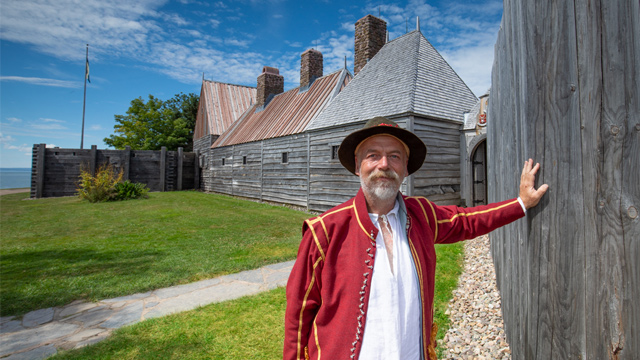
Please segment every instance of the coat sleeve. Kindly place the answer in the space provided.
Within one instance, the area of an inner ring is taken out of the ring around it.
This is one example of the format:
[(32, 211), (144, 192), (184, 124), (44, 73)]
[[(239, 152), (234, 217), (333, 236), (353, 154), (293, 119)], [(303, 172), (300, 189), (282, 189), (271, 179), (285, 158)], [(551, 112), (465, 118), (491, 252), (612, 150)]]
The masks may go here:
[(429, 202), (433, 210), (436, 220), (437, 228), (435, 236), (435, 243), (451, 243), (477, 237), (483, 235), (525, 216), (525, 214), (520, 204), (517, 199), (513, 199), (481, 206), (465, 208), (454, 206), (437, 206)]
[(314, 229), (306, 220), (303, 226), (303, 237), (298, 252), (296, 260), (288, 280), (286, 291), (287, 302), (285, 316), (285, 333), (283, 355), (283, 359), (289, 360), (298, 359), (305, 360), (305, 349), (308, 345), (314, 320), (321, 303), (320, 291), (321, 287), (321, 271), (324, 259), (324, 253), (319, 243)]

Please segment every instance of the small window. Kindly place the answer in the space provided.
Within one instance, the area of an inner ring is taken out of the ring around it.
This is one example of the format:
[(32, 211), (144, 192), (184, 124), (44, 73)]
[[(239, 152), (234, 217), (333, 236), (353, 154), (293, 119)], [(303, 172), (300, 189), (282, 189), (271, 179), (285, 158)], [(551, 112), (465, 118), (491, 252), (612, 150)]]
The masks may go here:
[(226, 165), (225, 164), (225, 158), (222, 158), (222, 166)]
[(338, 150), (339, 146), (337, 145), (335, 145), (331, 147), (331, 159), (333, 160), (338, 159)]
[(243, 156), (243, 165), (246, 165), (247, 163), (247, 157), (245, 156)]
[(288, 154), (287, 152), (283, 152), (282, 155), (282, 163), (288, 163)]

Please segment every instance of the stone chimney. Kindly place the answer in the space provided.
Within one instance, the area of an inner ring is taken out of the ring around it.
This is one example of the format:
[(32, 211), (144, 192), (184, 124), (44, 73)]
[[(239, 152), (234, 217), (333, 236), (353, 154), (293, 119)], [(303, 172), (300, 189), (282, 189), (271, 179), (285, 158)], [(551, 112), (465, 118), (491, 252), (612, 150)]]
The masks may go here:
[(354, 75), (358, 73), (366, 64), (370, 59), (374, 57), (377, 53), (384, 45), (386, 41), (386, 22), (371, 15), (367, 15), (356, 22), (355, 27), (355, 42), (354, 71)]
[(314, 49), (310, 49), (301, 54), (300, 82), (300, 88), (302, 89), (307, 87), (311, 85), (315, 79), (319, 78), (323, 76), (323, 58), (322, 53)]
[(276, 95), (282, 93), (284, 89), (284, 77), (278, 73), (280, 71), (276, 68), (265, 66), (262, 73), (257, 77), (257, 83), (256, 106), (261, 107), (266, 106), (272, 97), (271, 95)]

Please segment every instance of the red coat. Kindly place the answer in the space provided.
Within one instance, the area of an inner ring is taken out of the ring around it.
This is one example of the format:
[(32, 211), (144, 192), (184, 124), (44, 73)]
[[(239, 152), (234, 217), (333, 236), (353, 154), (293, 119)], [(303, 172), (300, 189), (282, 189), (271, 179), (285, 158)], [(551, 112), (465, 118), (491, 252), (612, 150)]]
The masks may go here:
[[(284, 359), (305, 359), (305, 354), (311, 359), (358, 359), (369, 301), (369, 285), (376, 253), (375, 241), (378, 231), (369, 218), (364, 193), (361, 189), (355, 197), (317, 217), (306, 220), (303, 226), (303, 238), (286, 289), (287, 303), (285, 322)], [(419, 282), (422, 305), (422, 347), (425, 359), (434, 358), (428, 354), (434, 350), (431, 338), (435, 270), (436, 264), (435, 243), (452, 243), (482, 235), (524, 216), (522, 208), (517, 199), (476, 207), (437, 206), (423, 197), (403, 197), (407, 212), (407, 235)]]

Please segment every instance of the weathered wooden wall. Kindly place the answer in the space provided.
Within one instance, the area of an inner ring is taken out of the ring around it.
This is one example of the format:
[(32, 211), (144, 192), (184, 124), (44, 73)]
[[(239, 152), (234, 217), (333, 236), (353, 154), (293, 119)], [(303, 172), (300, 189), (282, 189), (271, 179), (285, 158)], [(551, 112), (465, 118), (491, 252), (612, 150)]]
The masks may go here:
[(502, 26), (497, 40), (489, 110), (491, 121), (488, 132), (489, 182), (490, 201), (515, 197), (523, 161), (530, 157), (542, 164), (538, 184), (547, 183), (551, 186), (541, 204), (527, 212), (527, 218), (492, 233), (492, 250), (501, 296), (506, 331), (513, 359), (636, 359), (640, 353), (640, 244), (640, 99), (640, 7), (638, 0), (613, 0), (541, 1), (505, 0)]
[(350, 133), (361, 128), (364, 123), (357, 123), (336, 128), (326, 129), (309, 133), (310, 137), (310, 164), (309, 169), (310, 173), (309, 182), (309, 209), (315, 211), (322, 212), (346, 201), (355, 195), (360, 187), (360, 183), (359, 179), (344, 168), (341, 164), (338, 158), (332, 159), (332, 146), (339, 146), (344, 137)]
[(427, 147), (427, 154), (423, 167), (413, 175), (413, 195), (426, 197), (437, 204), (446, 205), (460, 205), (461, 201), (460, 189), (461, 185), (461, 123), (452, 121), (445, 121), (416, 117), (411, 119), (413, 132), (422, 139)]
[(117, 171), (123, 171), (123, 179), (146, 184), (153, 191), (166, 191), (199, 188), (200, 171), (196, 153), (185, 153), (180, 149), (176, 151), (128, 150), (99, 150), (95, 145), (88, 149), (72, 149), (46, 148), (45, 144), (35, 144), (33, 148), (31, 198), (67, 196), (72, 196), (76, 194), (81, 170), (85, 168), (93, 173), (103, 164), (109, 164)]
[[(344, 137), (363, 126), (364, 122), (299, 134), (212, 149), (206, 153), (203, 169), (203, 190), (272, 202), (295, 205), (319, 212), (325, 211), (353, 197), (360, 187), (359, 179), (344, 169), (337, 158), (332, 159), (332, 146), (339, 146)], [(422, 137), (429, 149), (424, 167), (402, 184), (401, 191), (406, 194), (424, 196), (440, 204), (460, 204), (460, 123), (408, 117), (393, 119), (402, 127), (414, 127), (417, 134)], [(288, 163), (282, 164), (282, 155), (285, 151), (288, 155)]]

